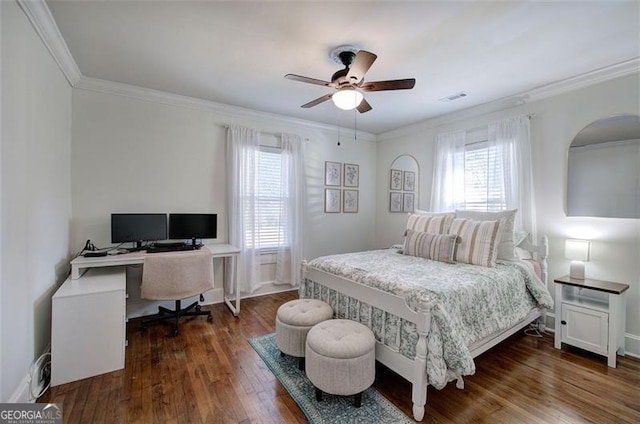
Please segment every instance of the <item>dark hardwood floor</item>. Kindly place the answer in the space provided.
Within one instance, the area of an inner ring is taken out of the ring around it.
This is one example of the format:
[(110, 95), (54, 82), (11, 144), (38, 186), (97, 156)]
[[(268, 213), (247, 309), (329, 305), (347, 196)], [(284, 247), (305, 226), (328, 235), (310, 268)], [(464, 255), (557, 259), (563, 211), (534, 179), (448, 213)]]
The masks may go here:
[[(170, 327), (162, 324), (150, 327), (146, 332), (139, 331), (139, 321), (133, 320), (128, 324), (129, 345), (126, 350), (126, 369), (52, 388), (40, 398), (38, 402), (63, 402), (65, 424), (82, 423), (306, 423), (305, 416), (248, 343), (247, 338), (273, 332), (277, 308), (283, 303), (297, 297), (296, 291), (244, 300), (240, 317), (235, 319), (223, 304), (210, 306), (215, 320), (211, 324), (199, 317), (181, 321), (180, 335), (175, 338), (167, 337)], [(429, 387), (425, 423), (640, 423), (640, 360), (619, 357), (617, 369), (607, 367), (605, 358), (573, 348), (553, 349), (553, 337), (536, 338), (517, 334), (476, 359), (477, 374), (465, 378), (465, 390), (458, 390), (453, 383), (440, 391)], [(377, 366), (375, 387), (411, 418), (411, 384), (382, 366)]]

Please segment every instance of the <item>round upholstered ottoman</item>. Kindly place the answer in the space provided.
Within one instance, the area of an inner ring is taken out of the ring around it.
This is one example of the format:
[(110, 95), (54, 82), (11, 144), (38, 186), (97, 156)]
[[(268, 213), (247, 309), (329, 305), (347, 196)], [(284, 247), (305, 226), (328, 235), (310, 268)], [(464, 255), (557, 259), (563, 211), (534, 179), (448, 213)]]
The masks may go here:
[(328, 304), (322, 301), (313, 299), (296, 299), (288, 302), (280, 306), (277, 312), (276, 321), (276, 341), (281, 354), (285, 354), (299, 358), (299, 368), (303, 369), (305, 353), (305, 345), (307, 334), (312, 327), (317, 324), (326, 320), (330, 320), (333, 315), (333, 310)]
[(362, 392), (373, 384), (375, 377), (375, 337), (371, 330), (362, 324), (350, 320), (336, 319), (323, 322), (313, 327), (307, 335), (306, 346), (306, 374), (316, 389), (316, 399), (320, 401), (324, 392), (336, 395), (355, 395), (354, 405), (360, 408)]

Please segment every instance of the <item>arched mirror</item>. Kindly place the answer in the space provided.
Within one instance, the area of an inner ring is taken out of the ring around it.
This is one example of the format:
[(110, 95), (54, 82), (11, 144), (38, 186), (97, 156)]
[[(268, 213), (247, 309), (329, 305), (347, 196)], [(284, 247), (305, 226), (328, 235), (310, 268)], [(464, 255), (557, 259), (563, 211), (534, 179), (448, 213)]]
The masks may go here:
[(419, 179), (419, 167), (418, 163), (414, 157), (409, 155), (401, 155), (392, 162), (389, 173), (389, 212), (412, 212), (418, 207)]
[(619, 115), (595, 121), (579, 132), (570, 145), (568, 157), (567, 200), (567, 216), (578, 216), (628, 218), (640, 219), (640, 116), (630, 115)]

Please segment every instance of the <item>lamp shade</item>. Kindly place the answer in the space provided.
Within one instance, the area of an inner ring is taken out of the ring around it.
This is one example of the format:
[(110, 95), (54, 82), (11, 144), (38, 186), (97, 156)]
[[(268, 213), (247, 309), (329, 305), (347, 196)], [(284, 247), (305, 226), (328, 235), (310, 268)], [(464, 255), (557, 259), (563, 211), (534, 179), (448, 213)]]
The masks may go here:
[(585, 261), (589, 261), (590, 255), (590, 241), (586, 240), (581, 240), (567, 239), (565, 242), (565, 257), (571, 260), (570, 271), (569, 277), (573, 279), (583, 280), (585, 277)]
[(351, 87), (344, 87), (334, 94), (333, 93), (332, 99), (335, 105), (339, 108), (345, 110), (351, 110), (355, 108), (360, 104), (364, 97), (361, 92)]
[(589, 261), (590, 257), (590, 246), (591, 242), (587, 240), (581, 240), (567, 239), (565, 242), (565, 257), (568, 259), (578, 261)]

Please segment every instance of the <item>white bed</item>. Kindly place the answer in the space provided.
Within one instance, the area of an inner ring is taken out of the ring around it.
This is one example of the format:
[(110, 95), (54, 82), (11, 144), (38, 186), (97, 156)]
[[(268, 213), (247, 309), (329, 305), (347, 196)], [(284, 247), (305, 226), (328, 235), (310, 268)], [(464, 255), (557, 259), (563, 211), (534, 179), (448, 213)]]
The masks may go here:
[[(376, 332), (376, 360), (393, 370), (412, 384), (413, 415), (417, 421), (421, 421), (424, 416), (428, 385), (436, 381), (435, 387), (442, 387), (444, 381), (458, 380), (457, 386), (462, 389), (462, 374), (447, 370), (447, 375), (440, 375), (431, 382), (427, 375), (434, 372), (430, 353), (436, 358), (436, 353), (429, 351), (429, 344), (436, 340), (435, 334), (429, 338), (429, 334), (432, 329), (440, 333), (441, 313), (426, 302), (411, 295), (405, 295), (396, 290), (394, 294), (369, 284), (367, 274), (364, 270), (355, 268), (356, 276), (347, 277), (338, 275), (319, 263), (317, 259), (308, 263), (303, 263), (303, 281), (300, 288), (300, 298), (318, 298), (341, 310), (344, 318), (355, 319), (371, 327), (378, 325)], [(464, 355), (474, 358), (537, 320), (537, 325), (544, 331), (545, 309), (533, 301), (534, 307), (526, 307), (526, 312), (522, 312), (516, 323), (510, 321), (507, 328), (501, 328), (475, 340), (465, 340)], [(519, 247), (532, 252), (540, 267), (540, 276), (546, 292), (547, 272), (548, 239), (544, 235), (537, 246), (524, 241)], [(516, 267), (506, 262), (502, 268), (534, 268), (530, 265)], [(380, 327), (377, 319), (381, 312), (386, 322)], [(388, 318), (394, 331), (386, 331)], [(424, 260), (420, 258), (410, 259), (396, 258), (403, 261), (416, 260)], [(327, 258), (339, 260), (341, 256), (335, 255)], [(467, 370), (463, 375), (469, 375), (474, 372)], [(394, 269), (394, 274), (400, 274), (400, 269)], [(462, 265), (468, 267), (478, 267), (475, 265)], [(368, 255), (378, 255), (373, 251)], [(336, 302), (340, 303), (340, 308), (336, 307)]]

